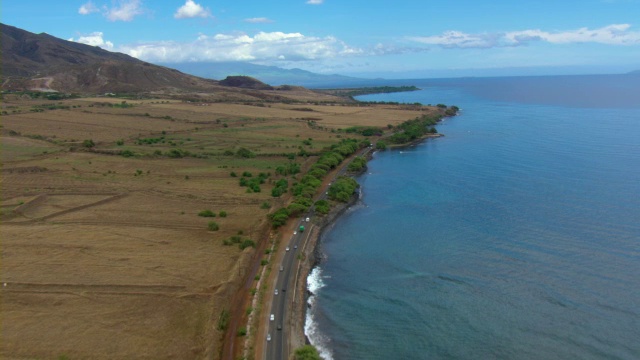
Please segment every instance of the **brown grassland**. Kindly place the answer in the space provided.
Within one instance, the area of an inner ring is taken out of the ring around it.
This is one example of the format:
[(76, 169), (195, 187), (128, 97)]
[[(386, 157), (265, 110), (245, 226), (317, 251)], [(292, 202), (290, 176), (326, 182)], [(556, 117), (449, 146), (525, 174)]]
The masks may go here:
[[(268, 212), (285, 204), (288, 199), (271, 197), (272, 182), (280, 178), (273, 169), (290, 161), (285, 154), (296, 153), (302, 148), (313, 154), (347, 136), (337, 130), (354, 125), (385, 126), (414, 118), (430, 110), (425, 107), (403, 107), (390, 105), (357, 106), (325, 95), (318, 96), (337, 103), (194, 103), (163, 99), (129, 100), (109, 98), (84, 98), (54, 101), (5, 94), (2, 101), (0, 211), (2, 337), (0, 355), (3, 359), (60, 358), (124, 359), (141, 358), (219, 358), (223, 333), (217, 326), (222, 312), (231, 310), (231, 301), (254, 261), (260, 258), (255, 249), (223, 245), (223, 240), (238, 234), (259, 244), (269, 237)], [(271, 174), (260, 192), (249, 192), (238, 184), (239, 176), (244, 172)], [(314, 156), (294, 158), (303, 168), (313, 163)], [(245, 159), (234, 154), (243, 147), (257, 155)], [(202, 217), (197, 213), (208, 209), (228, 216)], [(210, 220), (219, 224), (219, 231), (208, 231)]]

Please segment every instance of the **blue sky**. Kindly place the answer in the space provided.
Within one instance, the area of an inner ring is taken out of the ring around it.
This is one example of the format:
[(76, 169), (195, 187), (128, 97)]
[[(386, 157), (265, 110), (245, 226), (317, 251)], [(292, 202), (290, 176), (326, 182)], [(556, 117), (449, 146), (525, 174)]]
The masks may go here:
[(0, 14), (2, 22), (36, 33), (45, 32), (57, 37), (98, 46), (113, 51), (123, 52), (149, 62), (240, 61), (291, 68), (299, 68), (321, 73), (338, 73), (348, 75), (383, 74), (388, 77), (424, 71), (466, 70), (466, 76), (492, 69), (515, 68), (526, 73), (526, 67), (559, 68), (563, 71), (616, 72), (640, 69), (640, 0), (523, 0), (517, 1), (453, 0), (411, 1), (353, 0), (291, 0), (271, 1), (237, 0), (233, 1), (183, 0), (89, 0), (76, 1), (4, 0)]

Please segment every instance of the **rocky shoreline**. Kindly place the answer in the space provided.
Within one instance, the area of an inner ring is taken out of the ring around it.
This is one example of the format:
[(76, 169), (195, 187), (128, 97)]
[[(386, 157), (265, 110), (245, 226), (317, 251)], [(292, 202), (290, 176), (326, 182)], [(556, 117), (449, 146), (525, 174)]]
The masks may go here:
[(295, 285), (297, 288), (296, 297), (292, 311), (291, 347), (294, 349), (311, 343), (305, 334), (304, 329), (308, 299), (312, 295), (307, 288), (307, 279), (313, 268), (320, 264), (323, 259), (323, 255), (320, 248), (320, 240), (325, 231), (329, 230), (338, 218), (359, 201), (359, 194), (354, 194), (348, 203), (341, 204), (332, 209), (329, 214), (315, 221), (313, 231), (303, 249), (303, 255), (304, 259), (301, 263), (301, 270), (299, 275), (298, 281)]

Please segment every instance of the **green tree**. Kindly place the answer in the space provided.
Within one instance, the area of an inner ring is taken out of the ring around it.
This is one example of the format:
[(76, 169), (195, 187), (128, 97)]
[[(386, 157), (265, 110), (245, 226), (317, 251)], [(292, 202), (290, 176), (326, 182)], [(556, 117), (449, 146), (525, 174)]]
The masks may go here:
[(310, 345), (305, 345), (295, 350), (294, 357), (295, 360), (322, 360), (322, 359), (319, 354), (317, 349), (314, 346)]

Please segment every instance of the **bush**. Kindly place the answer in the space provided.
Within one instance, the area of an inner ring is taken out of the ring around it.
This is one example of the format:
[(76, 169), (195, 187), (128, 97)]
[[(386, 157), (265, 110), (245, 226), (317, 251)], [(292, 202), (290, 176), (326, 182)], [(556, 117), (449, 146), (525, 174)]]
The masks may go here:
[(230, 312), (227, 310), (222, 310), (222, 311), (218, 320), (217, 326), (218, 330), (225, 330), (228, 326), (230, 319)]
[(347, 177), (339, 177), (330, 187), (328, 193), (328, 197), (333, 200), (344, 202), (348, 202), (350, 198), (353, 194), (359, 185), (354, 179)]
[(130, 150), (124, 150), (120, 152), (120, 156), (121, 155), (124, 157), (133, 157), (135, 154)]
[(322, 214), (326, 214), (329, 212), (330, 208), (330, 207), (329, 203), (325, 200), (318, 200), (314, 205), (315, 211)]
[(249, 239), (245, 239), (239, 244), (239, 248), (242, 250), (243, 250), (248, 247), (252, 247), (255, 248), (256, 246), (255, 242), (253, 240)]
[(352, 162), (348, 164), (348, 170), (353, 172), (360, 171), (366, 168), (366, 166), (367, 162), (365, 158), (359, 156), (354, 158)]
[(210, 221), (207, 227), (209, 231), (217, 231), (219, 230), (219, 226), (216, 222), (212, 221)]
[(269, 217), (271, 221), (273, 227), (277, 227), (281, 226), (285, 224), (289, 217), (289, 212), (287, 208), (280, 208), (280, 209), (273, 213), (269, 215)]
[(213, 211), (209, 210), (204, 210), (200, 212), (199, 211), (198, 216), (205, 217), (215, 217), (216, 215)]
[(271, 208), (271, 206), (269, 202), (263, 202), (260, 207), (262, 209), (267, 209)]
[(219, 214), (219, 216), (223, 218), (226, 217), (227, 217), (227, 212), (225, 211), (220, 211)]
[(316, 348), (312, 345), (305, 345), (295, 350), (294, 356), (294, 360), (322, 360)]
[(89, 139), (83, 141), (83, 146), (87, 148), (91, 148), (95, 147), (95, 144), (93, 140)]
[(252, 158), (256, 156), (255, 153), (254, 153), (249, 150), (245, 148), (241, 148), (236, 151), (236, 155), (240, 157), (248, 158)]

